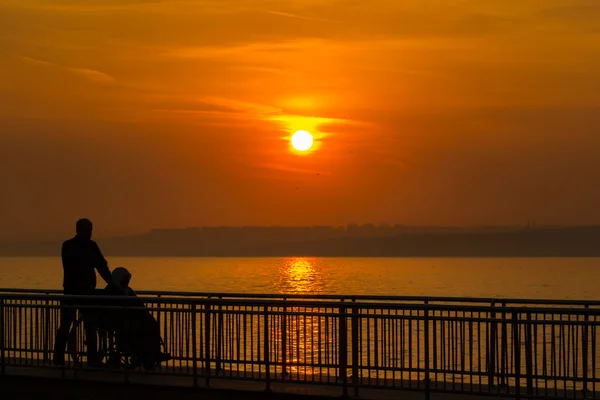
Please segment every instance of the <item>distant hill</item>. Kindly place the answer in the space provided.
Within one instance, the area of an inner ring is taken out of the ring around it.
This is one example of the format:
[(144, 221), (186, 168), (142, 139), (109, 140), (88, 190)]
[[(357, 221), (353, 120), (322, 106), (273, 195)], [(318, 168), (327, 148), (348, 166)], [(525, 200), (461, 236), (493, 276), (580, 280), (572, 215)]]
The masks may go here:
[[(600, 256), (600, 226), (528, 228), (506, 227), (457, 228), (430, 228), (362, 225), (339, 228), (333, 227), (215, 227), (157, 230), (139, 235), (96, 240), (106, 256), (223, 256), (256, 257), (263, 256), (275, 257), (292, 256), (369, 257), (591, 257)], [(0, 241), (0, 256), (60, 256), (61, 241)]]

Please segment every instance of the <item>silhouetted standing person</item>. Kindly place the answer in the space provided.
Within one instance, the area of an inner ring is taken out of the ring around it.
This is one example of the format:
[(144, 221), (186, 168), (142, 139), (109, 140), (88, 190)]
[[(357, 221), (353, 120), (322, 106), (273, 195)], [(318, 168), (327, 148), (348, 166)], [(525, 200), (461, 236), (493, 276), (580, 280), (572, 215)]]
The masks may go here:
[[(63, 269), (63, 290), (65, 295), (94, 295), (96, 284), (96, 270), (109, 285), (112, 281), (108, 264), (95, 241), (91, 240), (93, 227), (92, 222), (87, 219), (79, 219), (76, 224), (76, 235), (63, 243), (61, 252)], [(60, 326), (57, 333), (54, 351), (54, 364), (59, 365), (64, 365), (64, 355), (70, 329), (76, 318), (76, 308), (61, 308), (60, 319)], [(98, 363), (97, 354), (97, 340), (95, 328), (92, 323), (84, 323), (86, 334), (86, 340), (89, 364), (93, 365)], [(61, 305), (82, 305), (86, 303), (79, 300), (64, 300)]]

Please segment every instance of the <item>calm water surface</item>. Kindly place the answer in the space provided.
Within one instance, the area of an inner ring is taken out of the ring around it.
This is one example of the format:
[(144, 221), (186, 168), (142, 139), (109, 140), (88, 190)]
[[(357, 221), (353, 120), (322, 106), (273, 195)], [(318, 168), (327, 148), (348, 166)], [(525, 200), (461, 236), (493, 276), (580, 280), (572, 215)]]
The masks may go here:
[[(224, 258), (143, 258), (133, 257), (107, 258), (111, 269), (121, 265), (128, 268), (133, 276), (131, 284), (134, 289), (253, 293), (306, 293), (445, 296), (484, 297), (514, 297), (560, 299), (600, 299), (600, 258)], [(60, 258), (0, 258), (0, 288), (28, 288), (61, 289), (62, 271)], [(104, 285), (99, 277), (99, 287)]]

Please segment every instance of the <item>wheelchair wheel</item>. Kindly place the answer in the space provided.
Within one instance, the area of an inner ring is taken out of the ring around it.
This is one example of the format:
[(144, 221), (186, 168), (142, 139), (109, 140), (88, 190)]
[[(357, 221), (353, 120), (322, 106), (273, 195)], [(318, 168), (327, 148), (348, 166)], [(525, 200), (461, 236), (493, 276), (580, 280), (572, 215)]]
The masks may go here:
[(70, 357), (72, 362), (77, 366), (80, 362), (80, 356), (83, 352), (83, 345), (82, 347), (83, 338), (82, 325), (83, 321), (81, 319), (77, 319), (71, 328), (68, 338), (67, 343), (67, 352)]
[[(75, 321), (70, 331), (67, 342), (67, 352), (71, 358), (72, 362), (76, 365), (79, 365), (83, 359), (83, 355), (87, 355), (87, 350), (86, 341), (90, 339), (85, 337), (85, 322), (81, 317)], [(106, 331), (100, 329), (96, 331), (95, 339), (96, 341), (96, 347), (99, 357), (99, 362), (107, 355), (108, 349), (108, 335)]]

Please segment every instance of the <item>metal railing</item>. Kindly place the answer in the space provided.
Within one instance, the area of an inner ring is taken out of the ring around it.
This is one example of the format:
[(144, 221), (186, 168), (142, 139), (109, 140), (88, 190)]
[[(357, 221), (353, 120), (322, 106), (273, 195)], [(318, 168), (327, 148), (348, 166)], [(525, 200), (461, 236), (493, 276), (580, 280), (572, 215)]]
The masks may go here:
[[(533, 300), (362, 296), (259, 295), (163, 292), (139, 291), (139, 297), (159, 323), (166, 349), (173, 357), (152, 373), (189, 377), (195, 386), (202, 380), (209, 385), (213, 379), (233, 379), (263, 381), (267, 390), (276, 381), (340, 386), (343, 395), (356, 394), (363, 388), (422, 391), (426, 399), (433, 392), (465, 393), (521, 398), (595, 398), (600, 370), (597, 327), (600, 323), (600, 302)], [(59, 317), (60, 291), (0, 289), (0, 363), (3, 375), (11, 367), (49, 367)], [(84, 366), (68, 363), (66, 368), (80, 368)]]

